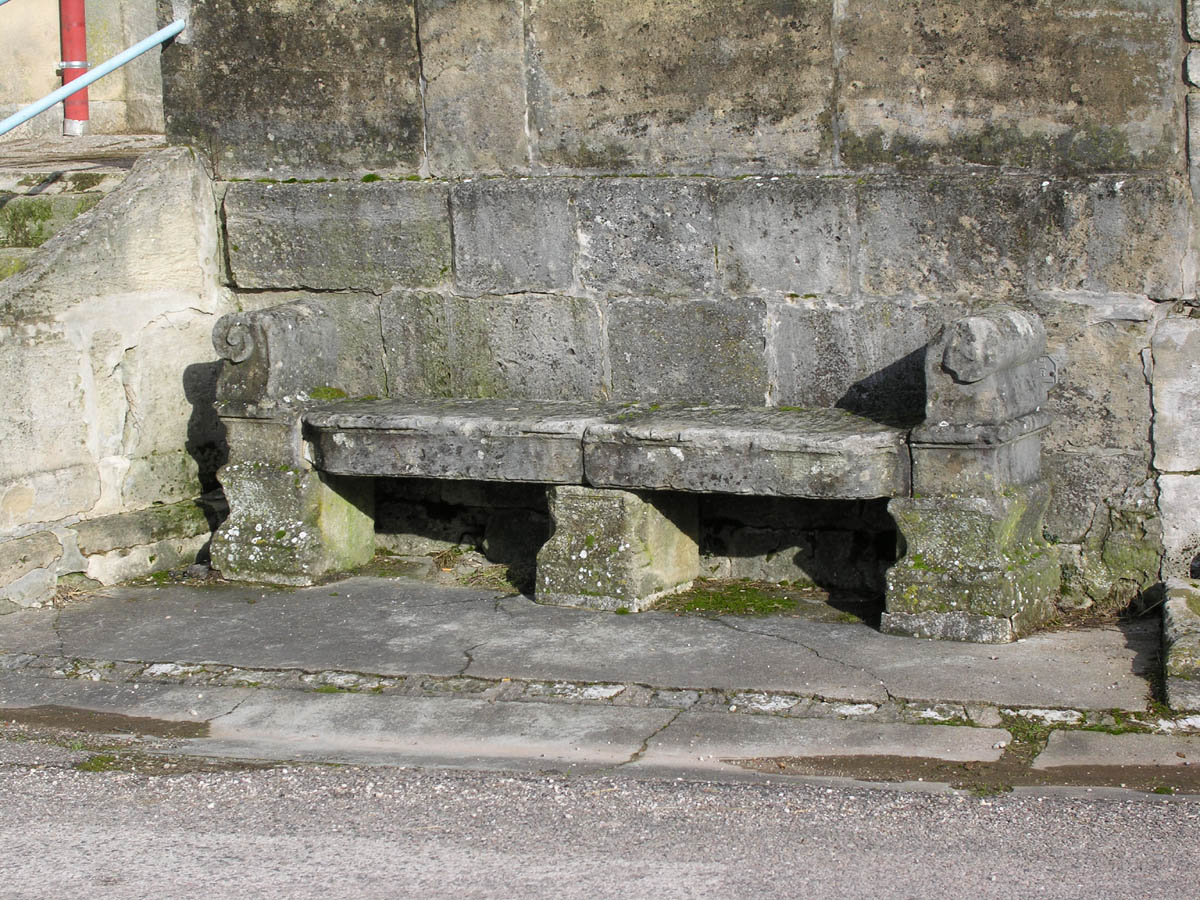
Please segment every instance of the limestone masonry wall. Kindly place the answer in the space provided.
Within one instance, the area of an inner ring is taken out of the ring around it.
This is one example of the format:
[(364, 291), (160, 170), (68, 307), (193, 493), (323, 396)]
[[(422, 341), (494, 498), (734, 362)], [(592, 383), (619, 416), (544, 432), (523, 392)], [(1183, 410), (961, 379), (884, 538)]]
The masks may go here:
[(223, 436), (211, 405), (216, 371), (209, 337), (216, 318), (234, 307), (217, 280), (217, 222), (211, 182), (192, 150), (176, 148), (142, 157), (123, 184), (48, 241), (25, 270), (0, 282), (0, 375), (5, 386), (0, 437), (0, 611), (50, 602), (59, 577), (78, 576), (107, 584), (193, 561), (208, 539), (214, 513), (195, 499), (214, 482)]
[(289, 3), (193, 0), (189, 33), (163, 56), (168, 133), (207, 151), (224, 192), (228, 283), (236, 292), (337, 291), (380, 316), (383, 339), (379, 363), (391, 394), (678, 398), (787, 405), (834, 404), (896, 420), (919, 420), (924, 389), (918, 350), (941, 321), (999, 301), (1040, 312), (1061, 370), (1044, 457), (1056, 492), (1045, 530), (1059, 545), (1067, 573), (1066, 604), (1119, 603), (1166, 575), (1187, 574), (1200, 547), (1200, 463), (1193, 427), (1197, 377), (1193, 201), (1187, 150), (1185, 56), (1200, 14), (1171, 0), (1060, 2), (818, 0), (526, 0)]
[[(390, 394), (693, 399), (781, 405), (834, 404), (903, 423), (920, 419), (924, 379), (919, 350), (942, 321), (1000, 302), (1039, 312), (1060, 370), (1043, 458), (1055, 491), (1045, 530), (1062, 552), (1068, 605), (1123, 604), (1145, 587), (1200, 565), (1200, 441), (1195, 429), (1199, 374), (1193, 218), (1200, 152), (1189, 155), (1189, 117), (1200, 115), (1199, 71), (1200, 3), (1151, 0), (335, 0), (159, 0), (160, 21), (187, 15), (190, 26), (162, 55), (167, 135), (199, 150), (216, 181), (222, 286), (235, 306), (264, 307), (306, 293), (338, 296), (352, 319), (379, 336), (337, 386), (355, 395), (381, 383)], [(793, 578), (817, 550), (806, 513), (803, 540), (780, 524), (780, 509), (711, 509), (714, 564), (726, 572)], [(880, 518), (870, 509), (836, 513), (872, 533)]]

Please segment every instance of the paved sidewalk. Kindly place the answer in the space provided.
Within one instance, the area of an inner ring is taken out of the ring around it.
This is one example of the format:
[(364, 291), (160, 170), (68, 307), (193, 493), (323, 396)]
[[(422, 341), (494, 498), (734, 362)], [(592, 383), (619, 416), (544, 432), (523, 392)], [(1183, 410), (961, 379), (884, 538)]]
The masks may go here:
[(1200, 754), (1200, 717), (1163, 718), (1152, 708), (1149, 676), (1158, 669), (1158, 622), (1040, 634), (1009, 645), (977, 645), (886, 636), (864, 625), (792, 617), (711, 619), (654, 612), (624, 615), (540, 606), (525, 598), (409, 580), (357, 577), (300, 591), (222, 584), (110, 589), (59, 610), (23, 611), (0, 620), (0, 718), (30, 716), (29, 710), (52, 707), (131, 717), (121, 728), (159, 733), (152, 723), (192, 723), (174, 751), (209, 756), (561, 771), (691, 772), (727, 778), (773, 765), (780, 771), (804, 771), (805, 760), (919, 760), (957, 766), (1004, 765), (1028, 725), (1042, 737), (1056, 727), (1039, 771), (1104, 764), (1119, 757), (1130, 766), (1188, 767)]

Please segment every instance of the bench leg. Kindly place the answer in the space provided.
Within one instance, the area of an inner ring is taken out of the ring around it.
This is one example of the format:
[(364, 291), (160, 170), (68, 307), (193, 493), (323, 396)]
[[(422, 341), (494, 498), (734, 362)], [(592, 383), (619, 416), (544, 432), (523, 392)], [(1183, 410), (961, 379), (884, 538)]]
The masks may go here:
[(990, 643), (1008, 642), (1046, 622), (1054, 613), (1060, 575), (1058, 560), (1042, 539), (1042, 521), (1049, 499), (1049, 486), (1041, 480), (985, 495), (957, 495), (892, 499), (888, 507), (906, 544), (905, 556), (887, 572), (886, 610), (880, 627), (886, 633)]
[(552, 535), (538, 553), (535, 600), (554, 605), (637, 611), (650, 607), (659, 597), (688, 588), (699, 573), (697, 504), (695, 497), (576, 486), (553, 486), (548, 489), (549, 506), (554, 528)]
[[(344, 478), (323, 475), (296, 458), (250, 459), (238, 453), (262, 445), (260, 431), (274, 431), (278, 428), (242, 420), (234, 424), (226, 419), (232, 461), (218, 472), (231, 512), (213, 537), (211, 548), (213, 566), (229, 579), (304, 586), (331, 572), (349, 569), (370, 561), (374, 552), (374, 480), (363, 478)], [(274, 445), (286, 449), (290, 441), (281, 434)]]

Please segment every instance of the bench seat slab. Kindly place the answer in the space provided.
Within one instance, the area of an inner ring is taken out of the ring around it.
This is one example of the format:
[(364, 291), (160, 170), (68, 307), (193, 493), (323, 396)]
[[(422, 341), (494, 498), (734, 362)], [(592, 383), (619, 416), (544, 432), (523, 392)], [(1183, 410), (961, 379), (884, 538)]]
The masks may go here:
[(842, 410), (820, 409), (669, 406), (655, 408), (635, 406), (605, 422), (590, 425), (584, 439), (584, 469), (588, 485), (639, 490), (670, 490), (827, 499), (859, 499), (904, 496), (910, 491), (911, 467), (906, 430), (884, 425)]
[(581, 448), (584, 433), (590, 425), (604, 421), (606, 409), (600, 404), (563, 401), (436, 400), (414, 401), (386, 400), (343, 402), (311, 407), (304, 412), (305, 437), (311, 442), (316, 468), (338, 475), (400, 476), (581, 485), (584, 478)]

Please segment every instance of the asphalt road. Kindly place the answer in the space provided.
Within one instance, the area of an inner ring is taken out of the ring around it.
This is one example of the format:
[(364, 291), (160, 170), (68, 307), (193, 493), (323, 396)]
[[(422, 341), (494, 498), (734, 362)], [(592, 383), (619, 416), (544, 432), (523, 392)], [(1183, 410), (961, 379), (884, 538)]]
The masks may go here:
[(525, 898), (683, 897), (960, 898), (1189, 898), (1200, 895), (1200, 799), (1146, 795), (1006, 794), (991, 798), (797, 781), (717, 782), (316, 766), (150, 775), (135, 771), (83, 772), (70, 767), (81, 755), (58, 747), (0, 742), (0, 898), (384, 897)]

